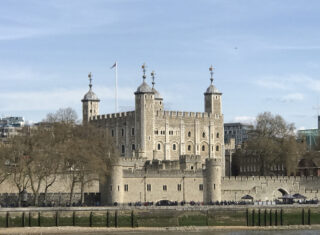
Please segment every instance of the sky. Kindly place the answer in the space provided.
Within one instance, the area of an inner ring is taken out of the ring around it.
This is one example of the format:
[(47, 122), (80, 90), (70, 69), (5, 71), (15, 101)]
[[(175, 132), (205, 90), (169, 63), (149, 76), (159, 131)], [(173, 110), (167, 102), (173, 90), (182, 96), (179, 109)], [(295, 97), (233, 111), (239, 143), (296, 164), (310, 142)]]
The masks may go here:
[(142, 81), (141, 64), (147, 63), (147, 82), (151, 85), (151, 70), (156, 72), (156, 88), (164, 99), (165, 107), (169, 110), (204, 112), (204, 92), (210, 84), (210, 74), (208, 69), (212, 63), (215, 69), (214, 84), (222, 93), (223, 110), (225, 122), (252, 122), (258, 114), (266, 111), (281, 115), (288, 123), (294, 123), (297, 129), (316, 128), (320, 102), (320, 1), (316, 0), (176, 0), (24, 0), (1, 0), (0, 17), (0, 116), (22, 116), (29, 122), (41, 121), (49, 112), (68, 107), (75, 109), (81, 119), (81, 100), (88, 89), (88, 73), (93, 72), (93, 90), (100, 99), (100, 114), (114, 113), (115, 71), (109, 68), (118, 61), (118, 76), (119, 110), (124, 111), (134, 110), (134, 92)]

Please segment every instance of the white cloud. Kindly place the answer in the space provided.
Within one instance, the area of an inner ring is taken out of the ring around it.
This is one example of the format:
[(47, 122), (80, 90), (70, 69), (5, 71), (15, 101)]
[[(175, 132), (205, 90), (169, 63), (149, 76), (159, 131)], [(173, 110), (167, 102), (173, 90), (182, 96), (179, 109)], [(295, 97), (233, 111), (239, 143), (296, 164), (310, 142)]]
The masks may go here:
[(265, 79), (267, 80), (259, 80), (255, 82), (258, 85), (265, 88), (273, 89), (277, 89), (286, 90), (290, 88), (282, 82), (280, 81), (276, 81), (269, 79)]
[[(83, 97), (87, 90), (83, 89), (72, 89), (74, 90), (66, 89), (57, 89), (53, 90), (37, 91), (15, 92), (4, 92), (0, 93), (1, 104), (0, 105), (0, 110), (4, 111), (8, 111), (17, 110), (26, 111), (55, 110), (59, 108), (68, 106), (72, 107), (76, 107), (80, 105)], [(109, 87), (101, 87), (101, 86), (94, 89), (94, 91), (102, 102), (114, 102), (114, 89)], [(118, 90), (119, 101), (132, 101), (134, 98), (133, 92), (135, 89), (127, 87), (120, 87)]]
[(302, 101), (304, 99), (304, 95), (300, 93), (290, 93), (292, 94), (288, 94), (280, 98), (280, 101), (283, 102), (287, 103), (289, 102)]
[[(117, 21), (119, 18), (111, 9), (104, 7), (99, 7), (99, 1), (90, 1), (90, 3), (83, 1), (74, 1), (70, 2), (62, 1), (37, 1), (30, 4), (22, 4), (19, 10), (13, 9), (8, 5), (4, 5), (0, 10), (1, 20), (6, 24), (0, 24), (0, 40), (12, 40), (50, 35), (77, 33), (83, 33), (83, 31), (90, 31), (95, 28), (111, 24)], [(15, 11), (15, 15), (11, 13)]]
[(297, 89), (306, 89), (314, 91), (320, 91), (320, 79), (318, 79), (302, 74), (288, 74), (290, 75), (276, 76), (265, 76), (253, 82), (254, 84), (264, 88), (272, 89), (285, 90), (290, 90), (294, 91)]
[(256, 122), (256, 117), (250, 116), (237, 116), (233, 118), (233, 122), (239, 122), (249, 124), (254, 124), (255, 120)]

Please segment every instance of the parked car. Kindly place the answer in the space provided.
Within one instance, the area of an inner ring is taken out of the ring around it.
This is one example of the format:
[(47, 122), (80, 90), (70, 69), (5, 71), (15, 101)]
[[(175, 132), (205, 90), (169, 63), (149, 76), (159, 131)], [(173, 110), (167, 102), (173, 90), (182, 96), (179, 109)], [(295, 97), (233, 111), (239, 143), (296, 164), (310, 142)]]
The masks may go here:
[(168, 200), (167, 200), (161, 200), (157, 202), (156, 205), (157, 206), (170, 206), (174, 204), (170, 201)]

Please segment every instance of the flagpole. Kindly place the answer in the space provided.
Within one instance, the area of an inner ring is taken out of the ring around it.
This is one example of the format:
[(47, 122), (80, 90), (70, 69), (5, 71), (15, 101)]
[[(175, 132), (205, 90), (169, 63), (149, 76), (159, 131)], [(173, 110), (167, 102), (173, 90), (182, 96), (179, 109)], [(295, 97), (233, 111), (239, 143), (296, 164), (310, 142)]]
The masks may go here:
[(116, 60), (115, 65), (115, 110), (116, 114), (118, 111), (118, 93), (117, 95), (118, 91), (117, 91), (118, 89), (118, 83), (117, 85), (118, 81), (118, 73), (117, 69), (118, 71), (118, 65)]

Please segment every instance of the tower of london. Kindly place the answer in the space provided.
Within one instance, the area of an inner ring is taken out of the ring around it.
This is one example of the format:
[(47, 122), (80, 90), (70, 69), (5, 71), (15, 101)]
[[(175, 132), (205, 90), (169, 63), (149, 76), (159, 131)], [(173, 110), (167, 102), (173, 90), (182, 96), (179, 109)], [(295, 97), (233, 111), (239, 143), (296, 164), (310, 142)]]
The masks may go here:
[(224, 142), (223, 119), (221, 104), (222, 93), (213, 85), (213, 79), (211, 76), (211, 83), (204, 93), (204, 112), (196, 112), (168, 111), (164, 110), (164, 100), (160, 94), (156, 89), (153, 82), (151, 88), (146, 81), (145, 66), (143, 66), (143, 80), (134, 93), (135, 101), (135, 110), (127, 112), (99, 115), (99, 100), (96, 94), (93, 92), (91, 82), (89, 91), (84, 97), (82, 101), (83, 105), (83, 122), (89, 122), (102, 128), (106, 128), (109, 133), (114, 139), (117, 146), (122, 157), (128, 157), (143, 158), (147, 160), (178, 160), (179, 156), (186, 155), (200, 156), (204, 164), (206, 158), (221, 158), (224, 163)]
[[(211, 75), (211, 83), (204, 93), (204, 112), (164, 111), (164, 100), (160, 93), (155, 87), (154, 72), (151, 73), (153, 86), (149, 86), (146, 80), (146, 68), (143, 64), (142, 69), (143, 73), (142, 82), (134, 92), (135, 102), (135, 107), (134, 111), (100, 115), (99, 110), (99, 99), (92, 89), (91, 74), (89, 74), (90, 88), (82, 100), (83, 106), (83, 122), (92, 124), (105, 129), (112, 136), (121, 156), (117, 165), (113, 167), (113, 173), (104, 185), (100, 184), (100, 189), (102, 200), (105, 194), (105, 204), (111, 204), (115, 202), (120, 203), (131, 201), (142, 201), (166, 199), (181, 201), (187, 199), (185, 193), (180, 197), (174, 196), (174, 192), (169, 190), (177, 187), (177, 191), (182, 191), (179, 182), (181, 177), (185, 178), (185, 174), (190, 176), (199, 185), (200, 193), (207, 192), (206, 201), (220, 200), (220, 180), (224, 173), (224, 136), (222, 106), (221, 102), (222, 94), (213, 84), (213, 67), (209, 68)], [(208, 180), (211, 186), (203, 186), (203, 171), (208, 165)], [(162, 194), (156, 193), (159, 197), (147, 196), (147, 191), (156, 190), (157, 185)], [(139, 177), (147, 178), (150, 174), (150, 182), (155, 180), (154, 185), (139, 182)], [(129, 182), (125, 183), (125, 178), (130, 178), (133, 183), (133, 178), (138, 178), (138, 182), (134, 182), (131, 187)], [(164, 175), (168, 180), (164, 183), (159, 183)], [(131, 191), (130, 198), (126, 198), (125, 193)], [(212, 198), (213, 190), (219, 193)], [(160, 169), (163, 175), (158, 175)], [(136, 193), (135, 199), (132, 192)], [(187, 189), (192, 190), (193, 186)], [(148, 174), (142, 173), (148, 171)]]

